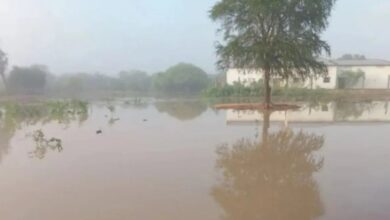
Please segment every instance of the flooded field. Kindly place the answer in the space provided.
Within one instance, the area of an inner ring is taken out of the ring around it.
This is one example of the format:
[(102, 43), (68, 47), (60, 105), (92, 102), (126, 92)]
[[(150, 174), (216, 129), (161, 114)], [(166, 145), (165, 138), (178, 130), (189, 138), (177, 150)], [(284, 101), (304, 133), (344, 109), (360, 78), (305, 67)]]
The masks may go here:
[(274, 112), (268, 116), (256, 111), (215, 110), (198, 101), (161, 101), (135, 102), (117, 100), (86, 103), (80, 102), (53, 102), (42, 104), (24, 104), (10, 103), (0, 106), (0, 220), (122, 220), (126, 219), (193, 220), (245, 220), (256, 219), (279, 220), (390, 219), (389, 205), (390, 201), (390, 119), (389, 104), (385, 102), (335, 102), (316, 104), (298, 103), (303, 107), (298, 111)]

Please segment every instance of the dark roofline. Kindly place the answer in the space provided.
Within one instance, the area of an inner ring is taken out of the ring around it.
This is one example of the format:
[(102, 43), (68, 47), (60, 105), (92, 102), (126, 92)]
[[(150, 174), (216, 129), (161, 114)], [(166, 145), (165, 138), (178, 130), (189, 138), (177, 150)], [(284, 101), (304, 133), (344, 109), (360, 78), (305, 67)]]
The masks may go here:
[(390, 66), (390, 61), (385, 60), (381, 59), (375, 59), (357, 60), (339, 60), (331, 59), (333, 60), (327, 59), (321, 61), (328, 66), (342, 67), (365, 66)]

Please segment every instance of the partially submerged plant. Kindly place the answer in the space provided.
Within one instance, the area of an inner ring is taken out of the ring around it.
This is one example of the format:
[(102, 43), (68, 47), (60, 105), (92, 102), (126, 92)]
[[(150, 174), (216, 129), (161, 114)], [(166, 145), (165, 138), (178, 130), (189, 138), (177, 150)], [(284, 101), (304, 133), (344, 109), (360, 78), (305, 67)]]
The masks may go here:
[(73, 121), (77, 121), (80, 122), (85, 121), (88, 117), (88, 103), (81, 101), (46, 101), (48, 102), (25, 103), (9, 102), (4, 104), (3, 109), (4, 115), (4, 119), (9, 129), (14, 130), (24, 125), (34, 125), (38, 123), (43, 123), (43, 124), (55, 121), (56, 122), (67, 125)]
[(41, 159), (45, 158), (46, 155), (48, 150), (56, 151), (61, 152), (63, 151), (62, 140), (57, 138), (51, 137), (53, 138), (47, 139), (45, 136), (44, 132), (41, 130), (37, 130), (33, 132), (32, 136), (33, 140), (35, 143), (35, 150), (29, 153), (31, 157)]

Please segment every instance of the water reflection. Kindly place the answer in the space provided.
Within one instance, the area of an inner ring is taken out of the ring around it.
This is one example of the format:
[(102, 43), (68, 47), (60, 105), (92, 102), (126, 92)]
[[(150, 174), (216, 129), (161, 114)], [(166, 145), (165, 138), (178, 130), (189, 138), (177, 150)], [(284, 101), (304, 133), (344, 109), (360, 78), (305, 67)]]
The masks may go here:
[(109, 115), (106, 115), (106, 116), (108, 119), (108, 125), (110, 126), (114, 126), (116, 122), (120, 120), (120, 118), (116, 117), (116, 108), (114, 104), (110, 103), (107, 106), (108, 111), (109, 109)]
[(81, 101), (50, 101), (46, 102), (22, 103), (13, 102), (3, 103), (0, 106), (0, 162), (9, 150), (9, 144), (16, 131), (29, 126), (40, 125), (42, 126), (48, 123), (55, 122), (62, 125), (66, 128), (73, 122), (78, 122), (80, 126), (84, 121), (88, 119), (88, 104)]
[(336, 102), (334, 110), (334, 117), (335, 121), (361, 121), (373, 119), (377, 119), (379, 121), (390, 121), (390, 115), (388, 115), (388, 102)]
[(198, 101), (173, 101), (171, 102), (156, 102), (155, 105), (156, 109), (161, 113), (166, 113), (171, 116), (182, 121), (186, 121), (195, 119), (201, 115), (206, 111), (208, 107), (205, 103)]
[(317, 183), (312, 176), (323, 167), (323, 159), (314, 154), (324, 146), (324, 137), (303, 132), (295, 132), (287, 127), (276, 132), (268, 133), (270, 113), (265, 113), (263, 118), (263, 140), (240, 139), (231, 145), (222, 145), (218, 149), (217, 169), (221, 172), (222, 176), (221, 182), (212, 189), (212, 195), (224, 212), (224, 219), (229, 220), (253, 219), (282, 220), (310, 220), (318, 218), (324, 214), (324, 210)]
[[(359, 123), (368, 122), (390, 122), (390, 115), (388, 102), (372, 101), (374, 102), (337, 102), (323, 103), (315, 105), (311, 104), (301, 104), (302, 108), (296, 111), (286, 111), (273, 113), (270, 119), (272, 122), (293, 123), (329, 123), (352, 122), (361, 122)], [(226, 114), (228, 124), (244, 123), (262, 121), (262, 113), (252, 110), (244, 111), (228, 110)]]
[(8, 153), (9, 149), (9, 143), (14, 134), (13, 131), (8, 130), (3, 122), (3, 119), (1, 119), (0, 122), (0, 162), (1, 162), (4, 156)]
[(142, 110), (143, 109), (147, 109), (149, 106), (149, 101), (145, 99), (137, 98), (130, 100), (125, 100), (121, 105), (122, 108), (127, 108), (138, 109)]

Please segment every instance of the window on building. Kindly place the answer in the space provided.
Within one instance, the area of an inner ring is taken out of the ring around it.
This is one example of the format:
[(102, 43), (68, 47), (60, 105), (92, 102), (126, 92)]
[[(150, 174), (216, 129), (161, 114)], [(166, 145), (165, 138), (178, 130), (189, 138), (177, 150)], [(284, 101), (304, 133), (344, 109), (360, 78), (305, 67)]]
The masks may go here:
[(323, 82), (326, 83), (330, 83), (331, 79), (328, 75), (327, 77), (324, 77)]

